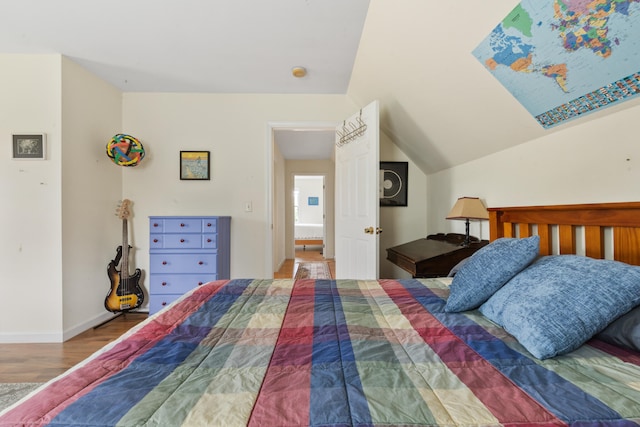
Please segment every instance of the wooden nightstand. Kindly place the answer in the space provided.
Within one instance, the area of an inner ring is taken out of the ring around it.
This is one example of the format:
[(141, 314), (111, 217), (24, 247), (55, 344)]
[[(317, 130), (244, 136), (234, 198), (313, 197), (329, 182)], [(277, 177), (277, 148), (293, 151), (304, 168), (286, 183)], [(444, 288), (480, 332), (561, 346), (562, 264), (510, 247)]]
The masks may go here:
[(452, 268), (462, 260), (469, 256), (490, 242), (485, 240), (481, 241), (473, 237), (470, 246), (460, 246), (465, 236), (453, 233), (445, 234), (440, 233), (387, 249), (387, 259), (411, 274), (415, 278), (443, 277), (448, 275)]

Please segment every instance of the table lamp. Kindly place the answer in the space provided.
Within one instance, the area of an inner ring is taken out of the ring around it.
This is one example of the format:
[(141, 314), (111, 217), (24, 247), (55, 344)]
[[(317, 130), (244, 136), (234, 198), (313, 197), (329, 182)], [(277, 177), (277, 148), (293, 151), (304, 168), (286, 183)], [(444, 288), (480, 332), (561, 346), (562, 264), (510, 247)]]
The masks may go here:
[(487, 210), (483, 203), (479, 198), (471, 197), (462, 197), (458, 199), (446, 218), (447, 219), (466, 220), (466, 228), (465, 239), (462, 245), (467, 247), (470, 243), (469, 226), (470, 220), (474, 220), (489, 219)]

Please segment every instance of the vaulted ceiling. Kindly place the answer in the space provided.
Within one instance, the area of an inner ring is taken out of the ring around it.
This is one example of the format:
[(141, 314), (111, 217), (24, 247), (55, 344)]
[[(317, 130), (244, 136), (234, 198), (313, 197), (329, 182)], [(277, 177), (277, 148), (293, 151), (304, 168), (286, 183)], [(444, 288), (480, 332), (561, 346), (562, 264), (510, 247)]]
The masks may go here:
[[(473, 160), (639, 104), (637, 99), (549, 130), (544, 130), (510, 93), (470, 53), (517, 4), (519, 0), (261, 0), (112, 0), (108, 1), (64, 0), (4, 0), (0, 17), (0, 53), (61, 53), (125, 91), (232, 93), (275, 93), (346, 94), (362, 106), (377, 98), (381, 103), (381, 129), (428, 174)], [(290, 72), (294, 66), (304, 66), (308, 73), (304, 78), (294, 78)]]

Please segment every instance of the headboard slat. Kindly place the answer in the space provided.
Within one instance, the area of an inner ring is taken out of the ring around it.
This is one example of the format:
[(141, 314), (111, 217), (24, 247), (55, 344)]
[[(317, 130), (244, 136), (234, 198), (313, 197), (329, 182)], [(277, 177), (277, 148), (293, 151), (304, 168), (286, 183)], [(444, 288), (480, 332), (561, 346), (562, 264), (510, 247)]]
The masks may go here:
[(631, 264), (640, 265), (640, 228), (624, 227), (616, 227), (614, 230), (614, 259)]
[(505, 225), (504, 226), (503, 231), (504, 237), (515, 237), (515, 228), (513, 223), (507, 222), (503, 224)]
[(559, 246), (559, 250), (560, 254), (576, 254), (576, 239), (575, 226), (571, 225), (561, 224), (558, 227)]
[(599, 226), (594, 226), (590, 225), (585, 227), (585, 255), (589, 257), (601, 259), (605, 257), (604, 246), (604, 228)]
[(523, 238), (532, 236), (533, 230), (532, 224), (519, 224), (518, 230), (519, 232), (519, 237)]
[(547, 224), (538, 224), (538, 234), (540, 238), (540, 255), (550, 255), (553, 250), (552, 245), (551, 230), (551, 226)]

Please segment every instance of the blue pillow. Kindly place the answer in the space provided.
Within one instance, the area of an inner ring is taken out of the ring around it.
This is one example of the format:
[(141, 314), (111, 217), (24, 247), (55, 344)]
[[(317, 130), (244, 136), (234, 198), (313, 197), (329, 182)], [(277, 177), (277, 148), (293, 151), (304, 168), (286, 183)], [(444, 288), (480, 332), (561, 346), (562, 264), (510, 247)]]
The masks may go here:
[(455, 275), (450, 288), (450, 293), (445, 308), (445, 312), (459, 312), (477, 308), (514, 276), (529, 265), (539, 254), (539, 236), (534, 236), (522, 239), (512, 238), (504, 238), (498, 239), (474, 253)]
[(640, 268), (616, 261), (600, 260), (574, 255), (555, 255), (543, 257), (513, 278), (480, 307), (480, 312), (499, 325), (516, 338), (531, 354), (540, 359), (544, 359), (567, 353), (579, 347), (614, 320), (640, 303)]

